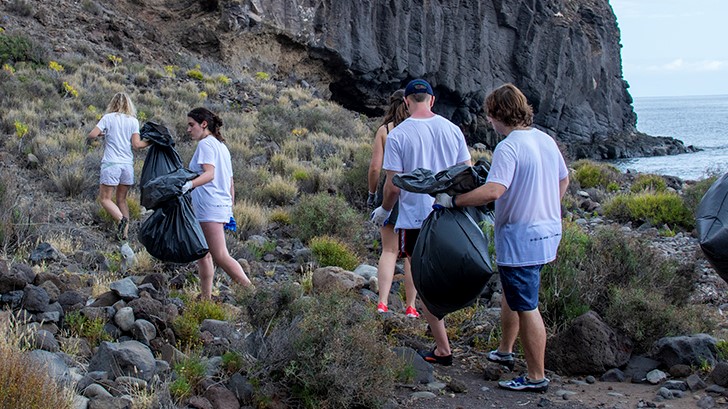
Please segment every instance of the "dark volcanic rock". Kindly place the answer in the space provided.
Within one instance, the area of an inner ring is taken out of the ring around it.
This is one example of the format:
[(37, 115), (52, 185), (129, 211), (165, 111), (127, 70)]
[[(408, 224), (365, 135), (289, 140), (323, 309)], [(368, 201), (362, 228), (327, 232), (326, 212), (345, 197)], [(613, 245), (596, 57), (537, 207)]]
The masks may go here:
[[(380, 114), (389, 94), (414, 78), (426, 78), (433, 86), (437, 97), (435, 110), (460, 125), (465, 131), (470, 143), (483, 142), (492, 149), (499, 139), (486, 123), (481, 107), (486, 93), (505, 82), (512, 82), (522, 89), (534, 108), (536, 125), (561, 142), (569, 157), (603, 159), (671, 154), (686, 151), (681, 141), (653, 138), (636, 132), (636, 118), (627, 84), (622, 78), (619, 31), (614, 13), (606, 0), (567, 2), (553, 0), (519, 1), (463, 0), (443, 3), (431, 2), (425, 7), (411, 0), (392, 2), (383, 0), (319, 1), (270, 0), (265, 2), (231, 2), (221, 9), (223, 25), (241, 37), (248, 38), (250, 29), (259, 34), (259, 27), (250, 28), (249, 20), (252, 15), (261, 15), (264, 23), (278, 31), (277, 41), (290, 52), (281, 51), (269, 64), (280, 69), (288, 65), (296, 75), (310, 75), (310, 62), (320, 60), (328, 73), (331, 98), (351, 109), (370, 114)], [(241, 53), (228, 47), (222, 58), (238, 59)], [(296, 63), (286, 64), (284, 60), (297, 52)], [(263, 56), (245, 57), (252, 64)], [(240, 39), (232, 48), (245, 47)]]

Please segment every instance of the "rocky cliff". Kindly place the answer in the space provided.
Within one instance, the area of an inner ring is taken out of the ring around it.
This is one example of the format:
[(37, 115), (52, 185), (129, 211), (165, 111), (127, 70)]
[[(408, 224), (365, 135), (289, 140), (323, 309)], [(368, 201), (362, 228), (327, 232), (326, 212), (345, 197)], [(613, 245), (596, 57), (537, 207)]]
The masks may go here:
[(352, 109), (371, 114), (379, 113), (387, 95), (413, 78), (426, 78), (434, 86), (437, 96), (436, 110), (463, 127), (471, 142), (483, 142), (493, 148), (498, 138), (486, 124), (481, 108), (486, 92), (505, 82), (513, 82), (522, 89), (534, 107), (536, 124), (563, 143), (565, 151), (573, 158), (587, 157), (600, 159), (677, 153), (685, 150), (680, 142), (667, 138), (650, 138), (635, 131), (636, 118), (621, 70), (620, 35), (615, 16), (607, 0), (461, 0), (445, 1), (411, 0), (392, 1), (388, 0), (269, 0), (242, 2), (222, 2), (220, 6), (227, 29), (244, 37), (262, 24), (277, 30), (280, 39), (305, 48), (307, 56), (304, 66), (318, 60), (329, 75), (331, 98)]
[(435, 110), (463, 127), (470, 144), (481, 142), (492, 148), (499, 140), (484, 119), (481, 106), (487, 91), (507, 81), (520, 86), (534, 107), (536, 125), (556, 138), (570, 157), (604, 159), (679, 153), (686, 149), (681, 142), (668, 138), (653, 138), (635, 131), (636, 118), (621, 70), (619, 30), (608, 0), (314, 0), (117, 0), (110, 2), (60, 0), (56, 3), (30, 0), (0, 3), (7, 12), (0, 24), (11, 31), (24, 31), (55, 52), (105, 60), (110, 53), (129, 60), (183, 65), (195, 62), (223, 64), (230, 70), (266, 71), (276, 78), (315, 86), (323, 95), (351, 109), (370, 115), (379, 115), (388, 95), (414, 78), (426, 78), (434, 86), (437, 98)]

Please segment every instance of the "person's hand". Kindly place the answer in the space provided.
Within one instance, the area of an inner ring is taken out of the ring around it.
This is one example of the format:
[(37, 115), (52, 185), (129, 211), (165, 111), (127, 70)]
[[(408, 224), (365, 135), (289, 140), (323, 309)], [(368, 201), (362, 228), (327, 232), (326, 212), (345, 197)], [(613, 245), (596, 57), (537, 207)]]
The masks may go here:
[(187, 181), (182, 187), (182, 194), (184, 194), (190, 190), (191, 188), (192, 190), (192, 181)]
[(453, 198), (452, 196), (445, 193), (440, 193), (436, 195), (435, 203), (434, 201), (433, 207), (438, 206), (438, 205), (445, 208), (452, 208), (453, 206)]
[(380, 206), (371, 213), (370, 218), (371, 223), (378, 227), (382, 227), (390, 216), (391, 210), (387, 210)]
[(375, 197), (375, 193), (371, 192), (368, 192), (368, 196), (367, 201), (366, 203), (368, 208), (370, 208), (374, 207)]

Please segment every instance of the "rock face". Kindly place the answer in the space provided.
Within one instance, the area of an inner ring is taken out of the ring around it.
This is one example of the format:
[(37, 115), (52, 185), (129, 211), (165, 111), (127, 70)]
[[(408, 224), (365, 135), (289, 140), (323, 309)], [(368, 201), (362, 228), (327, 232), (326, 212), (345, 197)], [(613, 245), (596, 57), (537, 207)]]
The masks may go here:
[(333, 99), (348, 108), (370, 115), (381, 115), (389, 94), (414, 78), (426, 78), (434, 87), (437, 99), (434, 110), (462, 127), (470, 145), (481, 142), (492, 148), (500, 140), (483, 116), (482, 104), (487, 92), (508, 81), (522, 89), (535, 109), (535, 125), (556, 138), (567, 157), (603, 159), (685, 153), (684, 144), (671, 138), (655, 138), (638, 133), (628, 85), (622, 78), (619, 29), (608, 0), (455, 0), (443, 2), (404, 0), (205, 0), (121, 0), (85, 6), (66, 0), (52, 3), (39, 2), (29, 17), (7, 12), (8, 24), (61, 54), (81, 49), (85, 56), (105, 60), (110, 53), (131, 61), (175, 63), (181, 59), (223, 64), (232, 71), (263, 71), (285, 81), (314, 86), (322, 97)]
[[(414, 78), (425, 78), (433, 85), (437, 98), (435, 110), (463, 127), (470, 143), (481, 142), (493, 148), (499, 139), (486, 123), (481, 107), (486, 93), (505, 82), (512, 82), (522, 89), (533, 106), (537, 126), (563, 143), (565, 153), (570, 157), (604, 159), (678, 153), (686, 151), (681, 142), (670, 139), (652, 138), (636, 133), (636, 118), (627, 84), (622, 78), (619, 31), (614, 14), (607, 0), (564, 1), (560, 0), (462, 0), (443, 2), (368, 0), (336, 1), (276, 0), (260, 1), (221, 1), (220, 8), (226, 28), (247, 41), (249, 32), (259, 32), (261, 24), (276, 29), (279, 42), (291, 43), (304, 50), (290, 69), (309, 75), (311, 61), (319, 60), (330, 76), (330, 97), (351, 109), (371, 114), (381, 114), (387, 95)], [(240, 57), (235, 50), (235, 40), (231, 40), (230, 56)], [(279, 68), (285, 65), (281, 54)]]

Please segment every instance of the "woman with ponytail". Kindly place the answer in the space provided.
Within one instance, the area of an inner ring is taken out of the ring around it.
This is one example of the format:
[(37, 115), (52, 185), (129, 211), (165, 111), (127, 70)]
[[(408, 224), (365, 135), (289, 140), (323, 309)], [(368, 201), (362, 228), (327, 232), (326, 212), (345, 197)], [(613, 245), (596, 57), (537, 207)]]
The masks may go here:
[(205, 108), (199, 107), (190, 111), (187, 116), (187, 130), (193, 141), (197, 141), (197, 146), (189, 165), (190, 170), (200, 175), (183, 186), (183, 193), (192, 189), (192, 201), (195, 214), (201, 226), (209, 248), (209, 253), (197, 262), (202, 299), (211, 299), (215, 264), (222, 268), (235, 282), (246, 287), (253, 285), (238, 262), (229, 253), (225, 242), (224, 225), (230, 221), (233, 215), (232, 210), (234, 202), (234, 188), (231, 158), (220, 130), (224, 123), (216, 114)]

